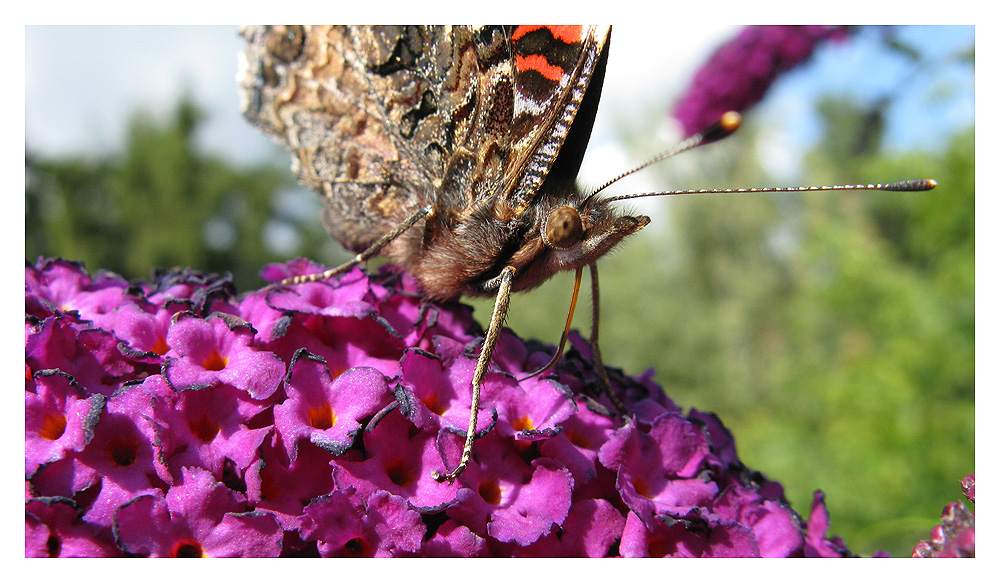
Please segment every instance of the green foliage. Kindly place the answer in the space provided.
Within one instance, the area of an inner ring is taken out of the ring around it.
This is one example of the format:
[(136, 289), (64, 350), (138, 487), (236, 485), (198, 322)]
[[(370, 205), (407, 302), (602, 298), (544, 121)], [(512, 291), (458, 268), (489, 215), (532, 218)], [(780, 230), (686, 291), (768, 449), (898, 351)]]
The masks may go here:
[[(649, 226), (612, 257), (601, 262), (601, 339), (606, 362), (634, 374), (651, 367), (669, 395), (682, 406), (716, 411), (735, 434), (745, 463), (784, 483), (795, 510), (807, 514), (813, 490), (825, 490), (835, 530), (856, 553), (869, 554), (880, 548), (904, 556), (930, 530), (944, 505), (959, 495), (958, 480), (974, 468), (974, 130), (957, 134), (939, 153), (880, 153), (881, 116), (830, 101), (823, 104), (830, 133), (809, 159), (809, 183), (824, 183), (935, 177), (942, 185), (930, 193), (835, 193), (806, 195), (682, 197), (663, 201), (667, 219)], [(298, 254), (336, 265), (318, 220), (318, 202), (305, 223), (275, 199), (294, 187), (281, 153), (278, 168), (243, 169), (197, 151), (193, 139), (202, 120), (196, 106), (184, 101), (165, 124), (134, 116), (123, 154), (95, 160), (27, 157), (26, 256), (61, 256), (132, 277), (147, 277), (153, 267), (188, 266), (206, 271), (231, 271), (241, 290), (260, 286), (257, 270), (267, 261), (284, 261)], [(702, 171), (674, 178), (686, 187), (770, 185), (757, 163), (752, 127), (745, 133), (691, 156), (703, 163)], [(562, 274), (538, 290), (513, 297), (509, 325), (522, 336), (557, 341), (572, 285), (572, 274)], [(264, 236), (269, 220), (295, 226), (303, 243), (293, 252), (275, 251)], [(584, 292), (576, 323), (587, 334), (588, 301)], [(476, 301), (479, 318), (489, 317), (491, 300)], [(213, 229), (233, 234), (230, 241), (213, 239)]]
[[(26, 158), (26, 258), (44, 255), (84, 261), (90, 269), (104, 268), (131, 278), (148, 277), (153, 268), (188, 267), (208, 272), (231, 272), (240, 290), (260, 286), (259, 269), (267, 261), (284, 261), (288, 256), (269, 249), (263, 233), (272, 217), (272, 198), (295, 187), (286, 167), (235, 168), (224, 159), (199, 153), (195, 144), (196, 131), (203, 122), (201, 111), (191, 101), (183, 100), (165, 123), (141, 113), (132, 116), (123, 153), (94, 160), (85, 158), (51, 159), (29, 154)], [(327, 239), (320, 232), (317, 206), (315, 223), (301, 229), (303, 238), (311, 238), (310, 248)]]

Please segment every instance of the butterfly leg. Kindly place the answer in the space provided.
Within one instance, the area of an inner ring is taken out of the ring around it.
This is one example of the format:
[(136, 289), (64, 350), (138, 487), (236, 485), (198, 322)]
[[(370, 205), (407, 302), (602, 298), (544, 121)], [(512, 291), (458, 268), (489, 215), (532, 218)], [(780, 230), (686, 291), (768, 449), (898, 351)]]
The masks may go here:
[(436, 470), (432, 472), (432, 477), (439, 482), (447, 481), (452, 482), (464, 471), (470, 461), (473, 443), (475, 438), (482, 381), (489, 365), (508, 311), (512, 282), (516, 269), (511, 266), (507, 266), (501, 272), (497, 279), (498, 283), (498, 292), (488, 330), (482, 346), (472, 380), (472, 394), (470, 419), (465, 441), (459, 465), (452, 471), (446, 474), (442, 474)]
[(302, 275), (282, 280), (281, 284), (296, 284), (323, 280), (345, 272), (355, 266), (363, 263), (372, 257), (378, 255), (385, 246), (394, 240), (420, 220), (430, 216), (433, 212), (433, 207), (429, 205), (420, 209), (390, 231), (381, 237), (366, 249), (344, 264), (317, 274)]
[(611, 387), (609, 379), (601, 357), (598, 341), (599, 325), (599, 284), (596, 263), (590, 263), (592, 303), (592, 325), (590, 343), (593, 354), (595, 368), (599, 379), (605, 393), (616, 409), (622, 414), (626, 413), (625, 405)]

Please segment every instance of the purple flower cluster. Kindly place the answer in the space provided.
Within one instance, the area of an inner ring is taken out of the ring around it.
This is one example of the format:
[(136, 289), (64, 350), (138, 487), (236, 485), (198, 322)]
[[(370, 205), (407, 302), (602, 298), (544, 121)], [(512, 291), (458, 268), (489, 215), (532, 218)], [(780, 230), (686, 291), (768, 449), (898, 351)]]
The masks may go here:
[(791, 25), (771, 26), (754, 25), (743, 28), (736, 38), (719, 48), (695, 74), (689, 88), (674, 107), (673, 115), (682, 125), (686, 135), (690, 136), (717, 121), (723, 113), (733, 110), (741, 112), (760, 101), (768, 89), (779, 75), (807, 60), (821, 41), (843, 37), (848, 29), (841, 26), (795, 26)]
[[(679, 409), (646, 374), (635, 379), (610, 369), (612, 386), (629, 410), (623, 419), (600, 390), (587, 343), (574, 334), (570, 351), (550, 374), (518, 381), (546, 361), (553, 348), (503, 332), (482, 389), (482, 409), (472, 461), (455, 483), (434, 481), (432, 471), (447, 471), (457, 465), (469, 416), (471, 380), (482, 333), (467, 306), (423, 302), (412, 279), (386, 268), (373, 275), (356, 269), (333, 281), (269, 287), (238, 297), (227, 279), (184, 270), (159, 273), (151, 283), (130, 283), (105, 272), (92, 277), (79, 264), (57, 259), (27, 265), (25, 277), (25, 556), (731, 556), (848, 556), (841, 540), (827, 538), (828, 517), (819, 492), (806, 521), (789, 508), (780, 485), (745, 467), (738, 458), (732, 436), (713, 414)], [(267, 281), (320, 271), (320, 267), (300, 259), (264, 270)]]
[[(931, 529), (930, 538), (919, 542), (915, 545), (912, 556), (918, 558), (946, 558), (975, 557), (975, 513), (971, 512), (960, 502), (956, 501), (945, 506), (941, 516), (942, 522)], [(970, 502), (975, 503), (975, 474), (969, 474), (963, 478), (962, 485), (963, 493)]]

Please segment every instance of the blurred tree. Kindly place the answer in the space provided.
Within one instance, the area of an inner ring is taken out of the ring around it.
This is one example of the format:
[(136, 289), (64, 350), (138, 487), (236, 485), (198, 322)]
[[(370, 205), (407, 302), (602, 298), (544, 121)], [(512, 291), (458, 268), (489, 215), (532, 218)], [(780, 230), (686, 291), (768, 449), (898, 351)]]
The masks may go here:
[(300, 248), (290, 250), (306, 253), (328, 240), (319, 224), (317, 198), (311, 195), (304, 201), (317, 207), (308, 215), (314, 222), (304, 225), (290, 225), (298, 215), (273, 211), (275, 197), (298, 188), (285, 167), (236, 168), (225, 159), (197, 152), (195, 136), (204, 119), (197, 105), (184, 98), (164, 123), (142, 113), (133, 114), (122, 154), (93, 159), (82, 158), (54, 159), (26, 154), (26, 257), (57, 255), (85, 262), (91, 269), (104, 268), (130, 278), (148, 277), (152, 269), (184, 266), (208, 272), (231, 272), (240, 290), (261, 285), (257, 272), (265, 262), (287, 259), (289, 253), (278, 252), (265, 236), (268, 229), (282, 223), (299, 230)]

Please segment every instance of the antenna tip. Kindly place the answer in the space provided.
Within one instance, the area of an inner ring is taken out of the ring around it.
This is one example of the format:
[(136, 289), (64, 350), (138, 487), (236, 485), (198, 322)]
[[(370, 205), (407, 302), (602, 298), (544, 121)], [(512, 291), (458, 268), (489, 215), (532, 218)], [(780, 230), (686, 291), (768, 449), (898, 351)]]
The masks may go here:
[(742, 125), (742, 115), (735, 111), (729, 111), (720, 116), (719, 124), (730, 133), (735, 131)]
[(725, 113), (714, 123), (701, 132), (701, 143), (707, 143), (719, 140), (728, 136), (738, 130), (742, 123), (742, 117), (737, 111), (729, 111)]
[(936, 180), (932, 179), (916, 179), (889, 184), (886, 190), (897, 191), (905, 191), (909, 192), (926, 191), (934, 189), (938, 184)]

